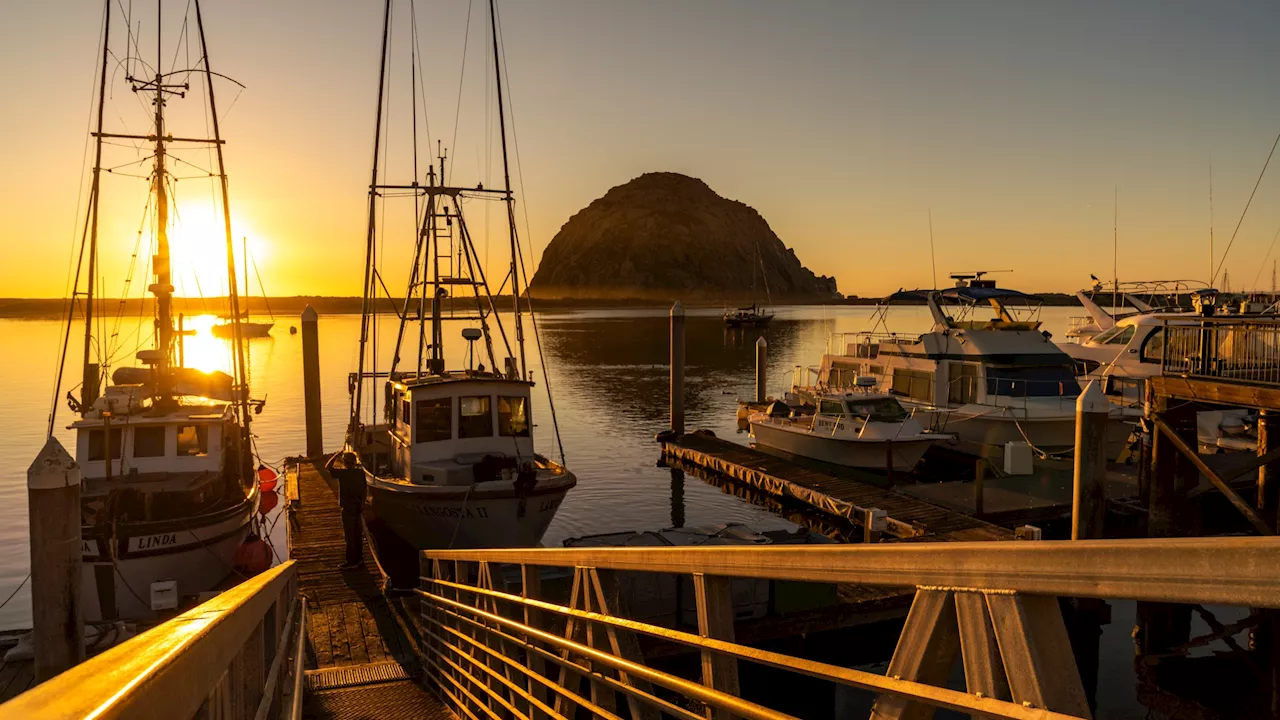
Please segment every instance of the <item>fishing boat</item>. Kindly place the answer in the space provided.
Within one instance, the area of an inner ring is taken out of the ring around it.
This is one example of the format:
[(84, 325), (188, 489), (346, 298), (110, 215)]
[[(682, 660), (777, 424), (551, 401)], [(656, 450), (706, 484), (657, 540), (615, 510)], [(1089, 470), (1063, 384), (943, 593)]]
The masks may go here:
[[(502, 190), (448, 183), (447, 153), (442, 147), (423, 178), (392, 184), (380, 178), (377, 148), (383, 140), (385, 105), (379, 96), (372, 181), (370, 185), (363, 314), (359, 366), (349, 380), (353, 407), (347, 442), (364, 472), (373, 519), (418, 549), (537, 546), (576, 478), (562, 463), (536, 453), (533, 435), (532, 376), (526, 361), (524, 323), (531, 320), (536, 338), (536, 320), (524, 307), (528, 282), (521, 265), (506, 146), (506, 123), (499, 65), (493, 65), (505, 182)], [(413, 195), (412, 246), (412, 263), (391, 357), (379, 353), (377, 298), (382, 289), (378, 233), (388, 189)], [(474, 246), (464, 210), (464, 203), (484, 198), (505, 204), (510, 264), (502, 285), (516, 299), (510, 312), (511, 334), (502, 320)], [(462, 323), (466, 362), (447, 368), (445, 313), (452, 323)], [(390, 22), (389, 2), (383, 37), (382, 72), (387, 73), (386, 31)]]
[[(69, 334), (83, 312), (84, 346), (79, 395), (66, 394), (76, 418), (68, 427), (75, 433), (75, 457), (81, 474), (83, 575), (80, 587), (86, 621), (143, 620), (186, 599), (214, 589), (232, 573), (235, 552), (247, 536), (260, 496), (254, 471), (250, 421), (263, 405), (249, 396), (241, 333), (233, 333), (231, 372), (206, 372), (183, 366), (183, 335), (175, 329), (170, 244), (172, 197), (171, 145), (207, 147), (214, 161), (230, 248), (230, 209), (216, 106), (198, 2), (193, 7), (201, 57), (193, 68), (162, 71), (161, 34), (157, 33), (156, 65), (143, 62), (137, 38), (129, 33), (113, 36), (109, 31), (114, 8), (107, 4), (98, 101), (94, 168), (82, 252), (87, 272), (77, 272), (73, 306), (67, 317)], [(150, 241), (151, 275), (148, 291), (154, 300), (154, 336), (143, 338), (132, 358), (138, 365), (117, 367), (108, 374), (109, 364), (128, 349), (113, 346), (100, 317), (103, 302), (95, 293), (100, 247), (98, 209), (115, 197), (104, 188), (104, 138), (127, 138), (139, 164), (151, 164), (145, 238)], [(148, 99), (149, 126), (141, 132), (105, 127), (103, 107), (112, 90), (107, 83), (117, 70), (111, 54), (122, 59), (125, 88)], [(204, 93), (212, 137), (174, 137), (165, 120), (170, 101)], [(228, 312), (239, 317), (234, 258), (227, 252)], [(130, 47), (110, 49), (111, 40), (127, 36)], [(57, 408), (50, 416), (49, 432), (52, 436)], [(58, 384), (67, 360), (64, 346)]]
[(765, 411), (752, 413), (748, 419), (752, 436), (757, 444), (795, 455), (838, 465), (875, 470), (910, 470), (918, 464), (930, 446), (939, 441), (952, 438), (948, 435), (926, 432), (893, 395), (872, 391), (877, 381), (872, 377), (860, 378), (859, 392), (825, 392), (816, 397), (814, 413), (798, 415), (784, 403), (776, 402)]
[[(1015, 290), (1000, 288), (982, 272), (952, 274), (956, 286), (941, 290), (898, 291), (877, 309), (874, 329), (860, 333), (832, 335), (814, 385), (793, 387), (793, 393), (802, 398), (854, 388), (858, 377), (875, 376), (878, 391), (895, 396), (922, 425), (932, 431), (957, 435), (962, 450), (989, 455), (1011, 442), (1025, 442), (1042, 455), (1068, 454), (1074, 446), (1075, 400), (1081, 391), (1072, 360), (1040, 330), (1040, 299)], [(900, 335), (883, 330), (892, 303), (905, 300), (926, 303), (934, 323), (931, 331), (917, 335)], [(1108, 453), (1114, 458), (1132, 430), (1118, 409), (1108, 430)], [(985, 307), (994, 312), (992, 317), (978, 317)]]

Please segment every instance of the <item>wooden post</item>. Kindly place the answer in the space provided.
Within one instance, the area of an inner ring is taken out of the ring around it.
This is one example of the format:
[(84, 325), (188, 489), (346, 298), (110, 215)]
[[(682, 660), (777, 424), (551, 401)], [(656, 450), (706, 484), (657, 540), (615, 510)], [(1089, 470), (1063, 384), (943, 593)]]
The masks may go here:
[[(720, 576), (709, 576), (697, 572), (693, 576), (696, 601), (699, 636), (734, 643), (734, 613), (729, 578)], [(702, 684), (706, 686), (734, 696), (740, 696), (737, 659), (704, 649), (702, 653)], [(718, 720), (729, 720), (734, 716), (724, 710), (708, 710), (708, 717)]]
[(767, 395), (767, 352), (768, 344), (765, 338), (762, 336), (756, 340), (755, 371), (755, 402), (760, 403), (765, 402)]
[(684, 487), (685, 475), (683, 469), (671, 467), (670, 472), (671, 479), (670, 508), (670, 518), (671, 526), (675, 528), (683, 528), (685, 523), (685, 516)]
[(1106, 463), (1106, 439), (1111, 405), (1095, 381), (1091, 380), (1076, 400), (1076, 446), (1074, 464), (1073, 506), (1072, 517), (1072, 540), (1102, 538), (1106, 509), (1105, 482), (1107, 470)]
[(42, 682), (84, 661), (83, 618), (80, 593), (82, 565), (80, 470), (72, 457), (55, 438), (50, 436), (28, 470), (29, 532), (34, 640), (34, 672), (36, 682)]
[(975, 517), (981, 517), (984, 513), (984, 492), (985, 470), (986, 462), (984, 458), (980, 458), (976, 461), (975, 468), (974, 490), (975, 506)]
[(685, 312), (681, 301), (676, 301), (670, 311), (670, 400), (671, 430), (677, 436), (684, 434), (684, 381), (685, 347)]
[[(1280, 512), (1277, 512), (1277, 506), (1280, 502), (1280, 477), (1278, 477), (1276, 463), (1268, 463), (1259, 467), (1257, 482), (1257, 507), (1261, 516), (1265, 519), (1271, 519), (1278, 532), (1280, 532)], [(1258, 414), (1257, 431), (1257, 455), (1262, 456), (1275, 449), (1280, 448), (1280, 442), (1272, 442), (1270, 438), (1272, 431), (1271, 425), (1274, 417), (1268, 409), (1260, 409)]]
[(308, 304), (301, 314), (303, 353), (303, 375), (305, 407), (306, 447), (308, 457), (319, 457), (323, 452), (318, 336), (318, 313)]

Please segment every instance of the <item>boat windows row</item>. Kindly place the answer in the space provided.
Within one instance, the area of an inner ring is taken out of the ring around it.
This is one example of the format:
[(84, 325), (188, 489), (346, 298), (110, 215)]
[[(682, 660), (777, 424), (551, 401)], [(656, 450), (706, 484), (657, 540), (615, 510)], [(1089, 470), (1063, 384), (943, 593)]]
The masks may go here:
[[(195, 457), (208, 455), (209, 449), (209, 427), (205, 425), (186, 425), (176, 427), (175, 434), (174, 452), (168, 452), (169, 425), (137, 425), (126, 427), (131, 436), (130, 457), (136, 459), (167, 457)], [(122, 459), (124, 428), (89, 429), (87, 461), (103, 461), (107, 459), (116, 460)], [(107, 443), (108, 431), (110, 435)]]
[[(398, 417), (392, 420), (403, 424), (412, 420), (413, 443), (423, 443), (459, 439), (499, 436), (508, 437), (530, 437), (531, 428), (528, 411), (528, 398), (523, 396), (504, 396), (473, 395), (422, 399), (413, 404), (408, 400), (403, 400), (395, 406)], [(453, 430), (456, 417), (456, 436)]]

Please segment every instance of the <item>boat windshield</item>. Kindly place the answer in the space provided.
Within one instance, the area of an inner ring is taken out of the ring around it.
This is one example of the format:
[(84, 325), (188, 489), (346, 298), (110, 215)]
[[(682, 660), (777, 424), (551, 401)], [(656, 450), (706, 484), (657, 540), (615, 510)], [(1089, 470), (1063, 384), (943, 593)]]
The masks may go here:
[(1135, 328), (1132, 324), (1125, 326), (1116, 326), (1101, 333), (1093, 339), (1094, 344), (1126, 344), (1131, 340), (1135, 333)]
[(987, 367), (986, 372), (987, 394), (992, 395), (1019, 397), (1077, 397), (1081, 391), (1071, 365), (1028, 367)]
[(890, 398), (880, 398), (871, 400), (852, 400), (847, 402), (850, 414), (854, 417), (862, 418), (869, 421), (897, 423), (905, 421), (908, 417), (908, 413), (897, 400)]

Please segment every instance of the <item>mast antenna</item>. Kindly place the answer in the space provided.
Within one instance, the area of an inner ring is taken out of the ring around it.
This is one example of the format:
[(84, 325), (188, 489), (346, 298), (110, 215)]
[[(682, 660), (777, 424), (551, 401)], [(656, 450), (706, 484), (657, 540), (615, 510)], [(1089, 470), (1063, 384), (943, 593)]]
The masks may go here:
[(1213, 186), (1212, 163), (1210, 160), (1209, 169), (1209, 243), (1210, 275), (1211, 273), (1210, 285), (1213, 282), (1212, 277), (1214, 273), (1214, 241)]
[(931, 255), (932, 288), (937, 289), (936, 262), (936, 258), (934, 242), (931, 207), (928, 212), (929, 230), (929, 235)]
[(1118, 303), (1118, 185), (1113, 186), (1113, 305), (1112, 303), (1113, 312), (1118, 312), (1119, 308)]

